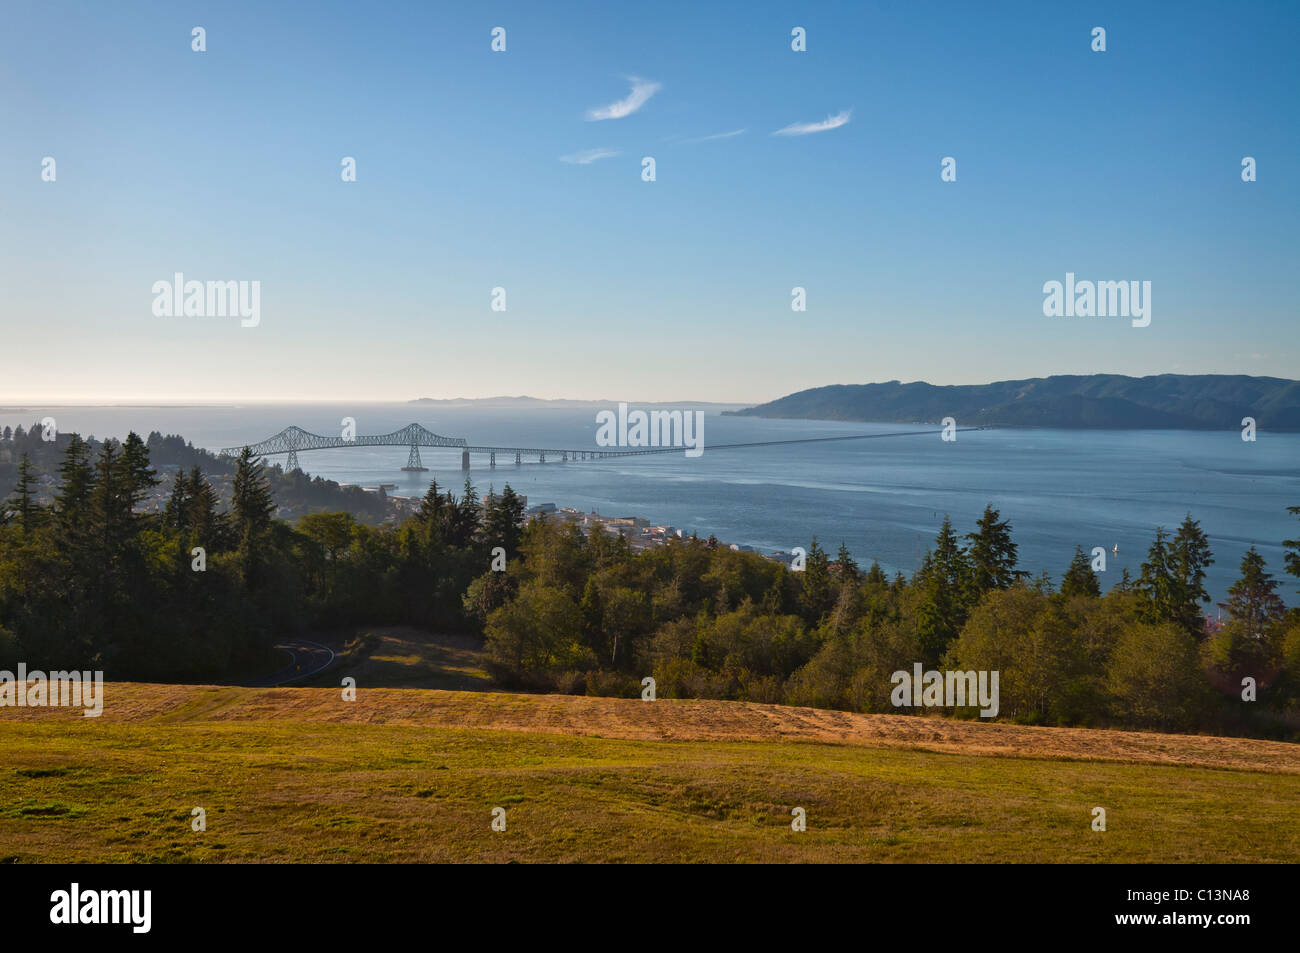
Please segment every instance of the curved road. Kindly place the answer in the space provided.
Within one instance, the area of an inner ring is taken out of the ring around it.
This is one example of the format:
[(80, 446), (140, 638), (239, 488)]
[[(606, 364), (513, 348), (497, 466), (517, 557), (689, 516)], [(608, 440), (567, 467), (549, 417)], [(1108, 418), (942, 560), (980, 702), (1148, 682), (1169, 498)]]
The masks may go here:
[(328, 647), (319, 643), (300, 639), (289, 639), (275, 645), (275, 648), (288, 654), (291, 660), (287, 667), (271, 675), (249, 682), (247, 687), (276, 687), (313, 676), (328, 668), (335, 659), (335, 652)]

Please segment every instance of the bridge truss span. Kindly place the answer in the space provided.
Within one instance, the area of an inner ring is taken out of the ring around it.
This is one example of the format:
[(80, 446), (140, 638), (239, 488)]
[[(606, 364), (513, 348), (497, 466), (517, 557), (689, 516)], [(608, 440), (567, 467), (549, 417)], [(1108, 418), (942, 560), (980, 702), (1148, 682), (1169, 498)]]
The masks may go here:
[[(393, 432), (379, 435), (359, 435), (331, 437), (312, 433), (294, 425), (260, 442), (247, 445), (252, 454), (259, 457), (277, 454), (287, 454), (285, 470), (293, 470), (299, 467), (297, 455), (299, 451), (362, 446), (409, 446), (407, 470), (425, 470), (420, 460), (419, 447), (466, 449), (467, 445), (465, 438), (444, 436), (433, 432), (414, 422)], [(223, 456), (239, 454), (245, 447), (232, 447), (221, 450)]]

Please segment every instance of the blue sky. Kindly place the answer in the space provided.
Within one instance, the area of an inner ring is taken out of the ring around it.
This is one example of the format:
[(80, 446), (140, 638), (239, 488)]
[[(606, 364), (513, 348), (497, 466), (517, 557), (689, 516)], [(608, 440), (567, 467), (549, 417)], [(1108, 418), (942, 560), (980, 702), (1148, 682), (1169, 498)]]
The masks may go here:
[[(0, 34), (0, 309), (5, 354), (0, 400), (396, 399), (507, 394), (622, 400), (766, 400), (810, 386), (896, 379), (962, 384), (1061, 373), (1241, 373), (1296, 377), (1297, 178), (1300, 5), (1293, 3), (430, 4), (9, 2)], [(1152, 325), (1135, 329), (1123, 318), (1044, 318), (1042, 285), (1070, 271), (1083, 279), (1152, 281)], [(151, 286), (181, 271), (190, 279), (261, 281), (261, 324), (216, 317), (155, 317)], [(634, 77), (659, 87), (630, 115), (593, 122), (587, 113), (628, 97)], [(797, 137), (772, 132), (847, 111), (846, 125)], [(588, 164), (560, 161), (589, 149), (620, 153)], [(957, 158), (957, 182), (940, 182), (941, 157)], [(358, 182), (340, 181), (341, 157), (356, 157)], [(1242, 156), (1257, 158), (1258, 182), (1241, 182)], [(808, 311), (791, 312), (792, 287), (807, 288)], [(807, 52), (789, 49), (793, 26), (807, 29)], [(1107, 52), (1090, 50), (1092, 27), (1107, 29)], [(56, 158), (57, 181), (41, 182), (42, 157)], [(657, 181), (641, 181), (641, 157), (655, 157)], [(506, 28), (507, 52), (490, 51), (494, 26)], [(191, 51), (192, 27), (205, 27), (207, 52)], [(495, 286), (507, 289), (507, 312), (488, 307)]]

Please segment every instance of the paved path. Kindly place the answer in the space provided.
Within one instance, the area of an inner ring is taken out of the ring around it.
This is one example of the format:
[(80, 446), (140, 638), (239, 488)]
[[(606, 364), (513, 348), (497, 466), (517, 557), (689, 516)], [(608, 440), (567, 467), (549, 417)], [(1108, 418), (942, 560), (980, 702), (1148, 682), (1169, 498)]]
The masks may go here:
[(334, 662), (335, 654), (332, 649), (319, 643), (300, 639), (289, 639), (277, 644), (274, 648), (288, 654), (291, 660), (287, 667), (268, 676), (248, 683), (250, 687), (273, 687), (287, 684), (316, 675)]

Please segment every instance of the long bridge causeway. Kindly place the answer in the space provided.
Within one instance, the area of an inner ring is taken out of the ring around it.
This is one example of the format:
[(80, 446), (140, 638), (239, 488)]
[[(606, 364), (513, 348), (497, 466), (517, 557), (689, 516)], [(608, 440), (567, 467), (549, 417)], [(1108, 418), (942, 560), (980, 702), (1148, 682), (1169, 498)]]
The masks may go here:
[[(416, 422), (391, 433), (376, 435), (322, 436), (293, 425), (262, 441), (246, 445), (253, 455), (261, 457), (284, 454), (286, 472), (299, 468), (298, 453), (304, 451), (355, 447), (404, 446), (409, 448), (408, 459), (403, 471), (424, 471), (419, 448), (460, 449), (462, 470), (470, 470), (471, 454), (487, 454), (489, 467), (496, 468), (499, 453), (508, 461), (512, 455), (514, 465), (519, 466), (526, 460), (568, 462), (669, 453), (682, 453), (686, 448), (679, 446), (596, 448), (557, 448), (480, 446), (470, 445), (465, 438), (444, 436), (430, 431)], [(942, 433), (942, 430), (918, 430), (706, 445), (708, 451), (794, 444), (820, 443)], [(222, 456), (239, 454), (246, 447), (237, 446), (221, 449)], [(985, 429), (979, 427), (957, 428), (957, 432)]]

